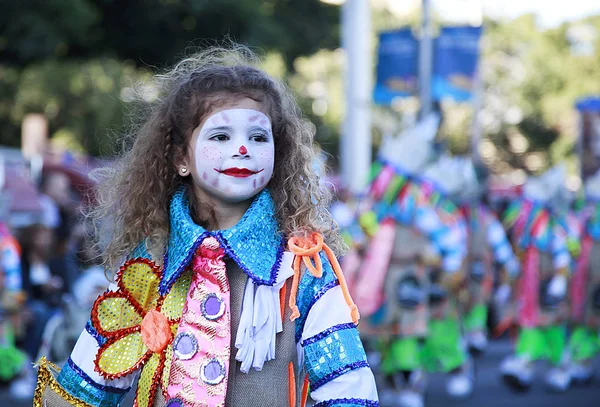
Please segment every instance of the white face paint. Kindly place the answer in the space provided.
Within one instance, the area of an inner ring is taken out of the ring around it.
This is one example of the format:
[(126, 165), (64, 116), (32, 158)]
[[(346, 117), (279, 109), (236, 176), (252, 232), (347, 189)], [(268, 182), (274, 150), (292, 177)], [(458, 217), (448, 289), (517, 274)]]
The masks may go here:
[(274, 141), (271, 122), (267, 116), (260, 111), (249, 109), (226, 109), (209, 116), (200, 129), (194, 130), (196, 138), (194, 154), (195, 168), (192, 175), (197, 185), (207, 193), (226, 202), (240, 202), (250, 199), (264, 189), (272, 176), (274, 164)]

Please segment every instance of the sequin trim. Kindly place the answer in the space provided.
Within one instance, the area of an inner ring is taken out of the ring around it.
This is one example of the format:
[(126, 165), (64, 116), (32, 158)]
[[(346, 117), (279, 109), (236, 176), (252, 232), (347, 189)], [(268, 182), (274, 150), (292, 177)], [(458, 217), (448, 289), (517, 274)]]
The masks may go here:
[[(86, 374), (80, 367), (76, 365), (74, 361), (69, 357), (67, 361), (67, 365), (74, 370), (77, 374), (91, 385), (95, 387), (100, 390), (120, 394), (125, 394), (132, 389), (130, 387), (124, 389), (106, 385), (102, 385), (97, 383)], [(61, 372), (61, 374), (64, 370), (64, 367)]]
[(233, 259), (236, 263), (256, 284), (261, 285), (273, 286), (275, 284), (281, 263), (285, 246), (285, 240), (282, 236), (279, 242), (275, 260), (269, 274), (269, 278), (268, 280), (254, 273), (246, 266), (238, 255), (233, 251), (227, 239), (222, 234), (218, 233), (214, 235), (219, 241), (228, 256)]
[(96, 407), (77, 398), (64, 389), (56, 380), (52, 372), (53, 371), (58, 372), (60, 369), (54, 364), (50, 362), (44, 357), (43, 357), (36, 363), (39, 368), (38, 377), (33, 399), (33, 407), (46, 407), (43, 395), (45, 391), (48, 387), (69, 404), (75, 407)]
[[(126, 367), (121, 370), (113, 369), (109, 372), (102, 367), (106, 362), (102, 362), (105, 352), (114, 352), (113, 345), (122, 340), (126, 340), (129, 335), (136, 334), (142, 330), (141, 326), (143, 322), (143, 320), (138, 324), (119, 329), (115, 329), (111, 331), (105, 331), (100, 322), (99, 308), (105, 300), (109, 300), (113, 298), (122, 298), (127, 300), (135, 312), (142, 318), (152, 309), (160, 311), (165, 297), (159, 296), (157, 292), (152, 292), (157, 299), (150, 301), (144, 301), (145, 308), (138, 302), (123, 279), (126, 272), (137, 264), (142, 263), (149, 267), (145, 272), (158, 278), (157, 281), (161, 281), (162, 271), (157, 265), (148, 259), (140, 258), (127, 260), (117, 274), (116, 279), (119, 289), (116, 291), (109, 291), (100, 296), (95, 302), (92, 309), (91, 318), (93, 328), (101, 335), (106, 337), (106, 341), (101, 345), (94, 359), (94, 370), (106, 379), (116, 379), (127, 375), (138, 369), (146, 363), (152, 356), (154, 352), (150, 351), (144, 344), (140, 344), (145, 350), (135, 362), (125, 363)], [(162, 351), (162, 358), (160, 370), (164, 364), (164, 351)], [(170, 321), (166, 322), (171, 326), (177, 323), (177, 321)], [(147, 279), (145, 284), (150, 284)], [(117, 362), (122, 363), (118, 358)]]
[(164, 267), (165, 273), (159, 287), (160, 293), (164, 295), (190, 261), (193, 254), (202, 240), (209, 236), (213, 236), (218, 239), (225, 251), (256, 284), (271, 286), (275, 284), (283, 255), (285, 240), (280, 232), (274, 212), (274, 204), (268, 190), (263, 190), (254, 200), (238, 224), (230, 229), (210, 232), (193, 222), (189, 213), (189, 207), (185, 188), (181, 188), (173, 196), (170, 206), (170, 220), (171, 232), (165, 257)]
[(354, 327), (350, 329), (335, 330), (315, 341), (303, 347), (305, 364), (311, 385), (313, 391), (324, 384), (349, 371), (368, 366), (366, 355), (357, 329)]
[(339, 281), (336, 279), (324, 285), (318, 290), (316, 294), (311, 297), (306, 307), (302, 307), (302, 298), (298, 299), (301, 317), (296, 321), (296, 343), (300, 342), (302, 335), (303, 330), (310, 310), (315, 303), (326, 293), (331, 289), (339, 285)]
[(334, 332), (346, 329), (353, 329), (357, 326), (353, 323), (345, 323), (341, 324), (335, 325), (313, 336), (308, 338), (302, 342), (302, 346), (307, 346), (324, 338)]
[(56, 379), (57, 383), (70, 394), (85, 402), (97, 407), (111, 407), (120, 403), (130, 388), (124, 389), (99, 384), (95, 382), (69, 358)]
[(145, 258), (152, 261), (152, 257), (147, 250), (146, 243), (146, 239), (145, 239), (140, 242), (140, 243), (132, 252), (130, 257), (135, 258)]
[(177, 404), (181, 407), (184, 407), (185, 405), (183, 401), (179, 398), (172, 398), (167, 401), (165, 406), (168, 407), (174, 407), (174, 403), (179, 403)]
[[(202, 301), (200, 307), (202, 313), (205, 318), (212, 321), (217, 320), (225, 314), (226, 305), (221, 297), (215, 293), (208, 293)], [(216, 298), (219, 303), (219, 311), (215, 314), (209, 314), (206, 308), (206, 304), (210, 298)]]
[(339, 399), (333, 399), (320, 402), (314, 405), (314, 407), (351, 407), (358, 406), (375, 407), (379, 407), (380, 405), (378, 401), (369, 400), (365, 399), (351, 398), (343, 398)]
[(369, 368), (370, 367), (367, 361), (358, 361), (360, 362), (355, 362), (342, 367), (338, 369), (330, 374), (315, 382), (311, 384), (311, 391), (315, 391), (322, 386), (340, 376), (351, 371), (359, 369), (365, 367)]
[(105, 338), (98, 333), (92, 325), (92, 321), (90, 320), (89, 319), (85, 326), (85, 330), (93, 337), (95, 338), (99, 346), (101, 346), (106, 342), (106, 338)]
[[(200, 368), (200, 372), (201, 380), (206, 383), (212, 385), (216, 385), (220, 383), (225, 379), (226, 375), (226, 371), (224, 363), (220, 360), (213, 357), (212, 359), (205, 361)], [(219, 365), (220, 371), (217, 377), (213, 379), (209, 379), (206, 375), (205, 369), (210, 365), (215, 363)]]
[[(165, 352), (162, 352), (159, 357), (159, 362), (157, 367), (153, 375), (152, 383), (149, 390), (149, 397), (147, 406), (150, 407), (154, 405), (154, 401), (156, 397), (156, 391), (161, 381), (164, 367), (165, 363), (166, 356)], [(135, 406), (138, 407), (139, 393), (143, 389), (138, 385), (136, 391), (136, 395)]]
[[(166, 271), (164, 277), (159, 286), (159, 294), (164, 295), (168, 292), (179, 276), (188, 266), (194, 254), (204, 239), (210, 236), (210, 232), (206, 231), (199, 236), (194, 241), (188, 252), (178, 266), (171, 276), (169, 277)], [(165, 271), (169, 270), (166, 266), (170, 264), (169, 250), (165, 254), (164, 259)]]
[[(177, 334), (173, 343), (173, 350), (178, 359), (183, 360), (188, 360), (192, 358), (196, 354), (198, 350), (198, 342), (196, 338), (192, 333), (188, 332), (181, 332)], [(178, 346), (180, 341), (183, 337), (187, 337), (191, 340), (193, 348), (192, 352), (186, 354), (182, 353), (178, 350)]]

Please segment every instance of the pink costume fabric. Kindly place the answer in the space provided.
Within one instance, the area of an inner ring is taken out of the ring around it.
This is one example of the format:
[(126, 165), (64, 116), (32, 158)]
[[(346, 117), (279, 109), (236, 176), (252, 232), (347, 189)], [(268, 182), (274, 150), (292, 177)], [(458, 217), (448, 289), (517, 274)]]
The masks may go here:
[(519, 325), (524, 328), (533, 328), (539, 326), (539, 316), (540, 312), (539, 305), (539, 293), (538, 289), (539, 283), (539, 272), (540, 256), (538, 250), (534, 247), (530, 247), (526, 249), (523, 267), (522, 276), (519, 288)]
[(230, 292), (224, 259), (224, 251), (214, 237), (208, 237), (202, 242), (193, 260), (193, 275), (190, 289), (187, 296), (182, 318), (173, 345), (173, 357), (167, 393), (169, 397), (166, 407), (184, 407), (223, 406), (225, 401), (230, 353), (231, 336), (230, 331)]
[(583, 238), (581, 248), (581, 253), (577, 261), (575, 272), (573, 276), (570, 289), (571, 309), (571, 316), (574, 321), (583, 322), (584, 318), (585, 302), (586, 298), (589, 269), (590, 258), (592, 249), (594, 243), (592, 237), (588, 235)]
[(356, 304), (361, 313), (366, 316), (372, 315), (380, 308), (384, 301), (383, 295), (385, 279), (388, 269), (394, 245), (396, 227), (394, 223), (390, 218), (382, 222), (377, 232), (370, 243), (363, 263), (360, 268), (359, 274), (360, 278), (355, 285), (355, 297)]

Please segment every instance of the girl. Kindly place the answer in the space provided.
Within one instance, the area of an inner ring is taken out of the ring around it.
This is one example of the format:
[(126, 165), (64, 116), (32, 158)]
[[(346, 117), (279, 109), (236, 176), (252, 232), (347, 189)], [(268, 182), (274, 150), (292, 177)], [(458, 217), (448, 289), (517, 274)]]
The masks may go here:
[(343, 247), (338, 235), (332, 232), (333, 223), (326, 209), (329, 199), (314, 172), (313, 127), (303, 118), (289, 91), (255, 67), (249, 51), (214, 49), (183, 61), (161, 79), (160, 95), (146, 120), (135, 133), (135, 143), (100, 189), (99, 206), (94, 216), (109, 219), (101, 233), (113, 235), (103, 255), (109, 268), (120, 266), (113, 286), (95, 302), (91, 318), (60, 374), (48, 361), (41, 360), (34, 405), (118, 406), (138, 375), (135, 406), (199, 407), (204, 406), (296, 406), (305, 402), (309, 387), (317, 406), (378, 406), (374, 381), (357, 331), (358, 313), (349, 295), (333, 250)]

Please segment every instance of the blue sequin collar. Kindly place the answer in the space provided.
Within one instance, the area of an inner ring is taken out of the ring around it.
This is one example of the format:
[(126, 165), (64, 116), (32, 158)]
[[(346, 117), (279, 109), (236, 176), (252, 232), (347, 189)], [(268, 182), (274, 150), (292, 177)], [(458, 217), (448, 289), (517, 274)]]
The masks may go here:
[(276, 280), (284, 249), (284, 238), (279, 229), (275, 214), (275, 205), (267, 189), (258, 194), (240, 221), (232, 229), (209, 231), (194, 223), (190, 214), (188, 199), (184, 187), (175, 193), (170, 203), (170, 231), (168, 245), (164, 263), (164, 275), (159, 287), (160, 294), (165, 294), (189, 263), (196, 249), (206, 237), (213, 236), (220, 242), (227, 255), (258, 285), (273, 285)]

